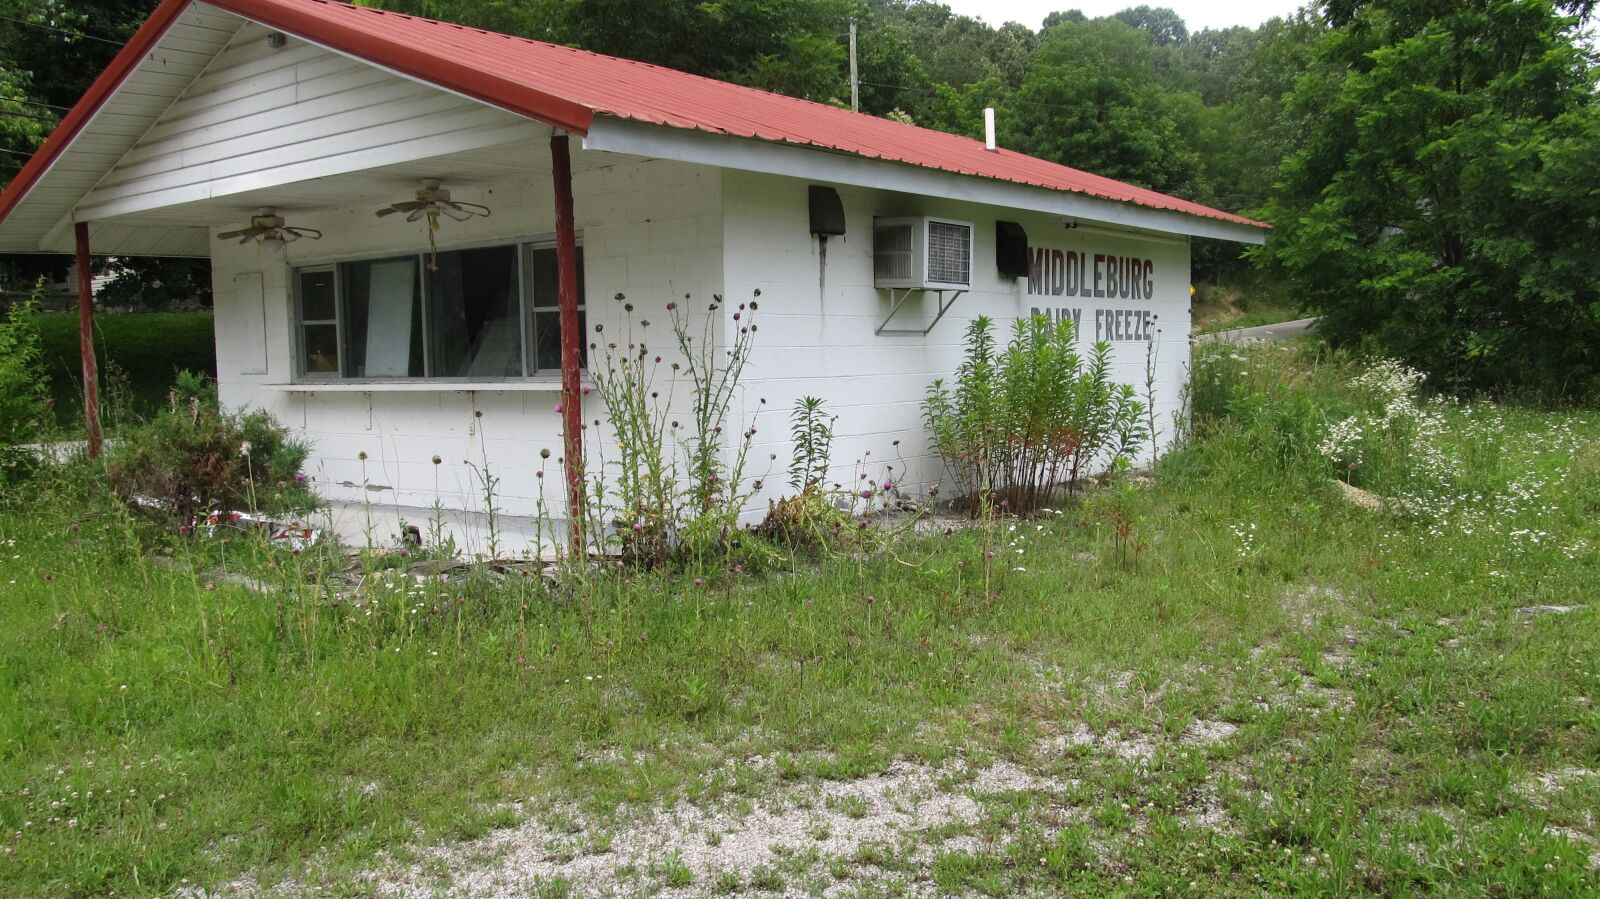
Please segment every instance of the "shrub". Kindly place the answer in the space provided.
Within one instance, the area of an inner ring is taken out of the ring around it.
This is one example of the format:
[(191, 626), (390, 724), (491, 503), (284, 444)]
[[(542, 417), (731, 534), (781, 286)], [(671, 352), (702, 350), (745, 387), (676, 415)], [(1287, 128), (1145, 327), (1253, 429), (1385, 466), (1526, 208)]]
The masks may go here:
[(840, 508), (835, 499), (840, 492), (824, 490), (819, 484), (811, 484), (798, 493), (769, 503), (768, 513), (754, 529), (754, 533), (781, 546), (792, 548), (804, 547), (814, 549), (839, 546), (858, 533), (857, 521), (850, 511)]
[(11, 308), (9, 314), (0, 318), (0, 485), (25, 480), (38, 464), (37, 456), (31, 451), (14, 448), (14, 444), (39, 440), (49, 418), (48, 382), (41, 355), (39, 332), (35, 320), (36, 300), (31, 297)]
[(204, 376), (183, 371), (176, 380), (167, 408), (145, 423), (127, 428), (109, 455), (107, 472), (115, 492), (124, 500), (183, 524), (218, 509), (273, 513), (308, 507), (314, 502), (299, 473), (308, 449), (290, 437), (267, 411), (225, 412), (219, 408), (214, 383)]
[(13, 306), (8, 315), (0, 318), (0, 447), (36, 440), (48, 417), (47, 378), (42, 358), (39, 332), (36, 321), (36, 299), (30, 298)]
[(1318, 447), (1326, 432), (1329, 411), (1347, 408), (1348, 395), (1342, 363), (1321, 364), (1298, 344), (1259, 344), (1244, 346), (1212, 342), (1195, 347), (1189, 393), (1193, 433), (1202, 440), (1211, 440), (1227, 429), (1230, 438), (1247, 443), (1254, 464), (1272, 464), (1277, 471), (1293, 471), (1311, 481), (1325, 478), (1328, 466)]
[[(1376, 359), (1349, 381), (1350, 395), (1357, 408), (1355, 413), (1331, 423), (1318, 449), (1342, 477), (1352, 480), (1389, 474), (1391, 480), (1404, 480), (1413, 475), (1448, 476), (1452, 465), (1437, 446), (1437, 437), (1444, 427), (1441, 417), (1423, 406), (1419, 392), (1426, 375), (1393, 359)], [(1401, 470), (1394, 472), (1383, 472), (1384, 462)]]
[(1133, 387), (1110, 381), (1110, 344), (1097, 342), (1086, 357), (1077, 351), (1074, 324), (1037, 315), (1017, 320), (1006, 351), (997, 354), (988, 317), (977, 317), (968, 328), (966, 358), (957, 373), (954, 393), (939, 379), (929, 388), (923, 409), (935, 447), (975, 515), (986, 502), (1003, 503), (1012, 511), (1025, 514), (1051, 502), (1060, 488), (1075, 489), (1082, 480), (1102, 469), (1123, 469), (1148, 438), (1144, 403), (1137, 399)]
[[(1439, 497), (1457, 492), (1464, 462), (1444, 444), (1448, 413), (1456, 405), (1454, 400), (1424, 397), (1425, 374), (1392, 359), (1353, 358), (1344, 352), (1297, 345), (1213, 346), (1197, 347), (1192, 388), (1195, 433), (1208, 442), (1225, 432), (1230, 440), (1243, 442), (1252, 466), (1295, 472), (1309, 483), (1325, 483), (1331, 476), (1385, 496), (1394, 510), (1427, 516)], [(1491, 416), (1470, 425), (1483, 438), (1472, 442), (1483, 454), (1498, 450), (1501, 425)], [(1469, 407), (1457, 410), (1474, 419)]]

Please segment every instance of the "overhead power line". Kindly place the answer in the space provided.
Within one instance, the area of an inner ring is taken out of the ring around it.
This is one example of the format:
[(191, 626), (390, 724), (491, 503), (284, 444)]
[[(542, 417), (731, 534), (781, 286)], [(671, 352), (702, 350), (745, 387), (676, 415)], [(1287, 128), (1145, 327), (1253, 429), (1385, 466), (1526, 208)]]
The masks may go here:
[(54, 118), (34, 114), (30, 112), (12, 112), (0, 111), (0, 116), (14, 118), (31, 120), (53, 125), (57, 123)]
[(124, 42), (89, 34), (82, 32), (6, 16), (0, 16), (0, 20), (7, 21), (24, 26), (36, 28), (82, 39), (95, 41), (119, 47), (123, 46)]
[(0, 96), (0, 103), (11, 102), (62, 112), (66, 112), (70, 111), (70, 107), (64, 107), (51, 104), (22, 97), (18, 97)]

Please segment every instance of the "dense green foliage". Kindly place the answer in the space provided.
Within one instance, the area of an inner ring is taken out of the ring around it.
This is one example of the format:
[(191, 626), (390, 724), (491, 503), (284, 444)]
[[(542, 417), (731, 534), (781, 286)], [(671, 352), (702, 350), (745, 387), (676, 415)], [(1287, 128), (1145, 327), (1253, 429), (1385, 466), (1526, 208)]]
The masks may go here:
[[(97, 315), (95, 320), (98, 363), (102, 381), (102, 419), (107, 428), (155, 413), (165, 405), (172, 382), (180, 369), (216, 375), (213, 315), (208, 311), (187, 313), (151, 313), (132, 315)], [(81, 357), (76, 313), (44, 313), (35, 317), (41, 340), (42, 359), (58, 424), (69, 429), (82, 427)]]
[(1336, 28), (1317, 44), (1308, 71), (1291, 94), (1293, 112), (1305, 123), (1305, 137), (1284, 164), (1282, 191), (1267, 213), (1279, 229), (1263, 256), (1309, 306), (1324, 314), (1323, 332), (1336, 341), (1364, 339), (1376, 349), (1404, 357), (1457, 387), (1519, 386), (1557, 395), (1600, 385), (1600, 281), (1592, 265), (1600, 245), (1600, 119), (1594, 59), (1575, 39), (1584, 10), (1546, 0), (1417, 4), (1381, 0), (1329, 5), (1327, 13)]
[(22, 302), (7, 311), (0, 310), (0, 449), (15, 443), (33, 441), (45, 424), (48, 413), (47, 382), (35, 307), (31, 302)]

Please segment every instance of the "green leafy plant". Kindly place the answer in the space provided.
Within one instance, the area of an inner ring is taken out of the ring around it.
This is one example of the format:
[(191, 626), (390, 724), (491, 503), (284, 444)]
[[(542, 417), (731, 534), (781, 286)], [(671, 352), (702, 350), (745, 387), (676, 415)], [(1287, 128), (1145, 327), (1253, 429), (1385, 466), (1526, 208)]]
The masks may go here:
[(941, 378), (931, 385), (924, 403), (925, 419), (936, 447), (974, 516), (990, 502), (1020, 515), (1051, 503), (1060, 489), (1075, 490), (1085, 478), (1102, 470), (1122, 470), (1149, 437), (1144, 406), (1131, 386), (1113, 383), (1110, 376), (1110, 344), (1097, 342), (1086, 356), (1078, 353), (1073, 322), (1038, 315), (1018, 320), (1005, 351), (996, 352), (991, 320), (981, 316), (968, 325), (966, 357), (958, 370), (953, 393)]
[(273, 513), (309, 507), (314, 501), (299, 472), (308, 448), (295, 440), (267, 411), (227, 412), (218, 406), (215, 383), (202, 375), (181, 372), (169, 397), (168, 407), (147, 422), (125, 430), (108, 457), (107, 475), (119, 497), (157, 515), (185, 524), (199, 516), (221, 509)]
[(47, 420), (48, 410), (48, 381), (41, 354), (40, 336), (36, 321), (37, 297), (33, 296), (11, 307), (9, 313), (0, 318), (0, 447), (35, 439)]
[(0, 484), (26, 479), (39, 461), (32, 451), (15, 448), (14, 444), (38, 440), (49, 419), (48, 381), (41, 355), (39, 334), (35, 320), (37, 300), (35, 295), (13, 306), (8, 314), (0, 318)]
[(797, 491), (803, 491), (807, 488), (821, 483), (826, 476), (833, 442), (833, 424), (838, 416), (827, 416), (823, 410), (823, 401), (818, 397), (806, 396), (796, 401), (791, 417), (791, 434), (794, 450), (790, 471), (790, 484)]

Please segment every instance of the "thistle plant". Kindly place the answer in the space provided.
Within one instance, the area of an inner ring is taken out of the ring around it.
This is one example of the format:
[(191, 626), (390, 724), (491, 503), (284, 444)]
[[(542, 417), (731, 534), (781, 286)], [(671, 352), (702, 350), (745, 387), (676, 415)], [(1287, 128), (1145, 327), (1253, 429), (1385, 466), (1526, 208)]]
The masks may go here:
[[(604, 362), (590, 370), (597, 392), (608, 413), (617, 451), (616, 460), (601, 463), (594, 492), (613, 522), (625, 556), (638, 562), (661, 562), (688, 549), (727, 548), (744, 505), (762, 485), (760, 480), (746, 482), (745, 475), (756, 430), (753, 416), (731, 447), (725, 433), (757, 328), (752, 321), (758, 301), (743, 303), (727, 317), (727, 350), (719, 349), (717, 315), (725, 310), (721, 297), (715, 297), (696, 327), (691, 316), (675, 301), (665, 305), (676, 350), (671, 361), (653, 351), (643, 338), (650, 321), (633, 322), (634, 305), (619, 293), (626, 317), (617, 338), (589, 345)], [(680, 387), (688, 392), (687, 416), (675, 412), (671, 404)], [(604, 325), (595, 325), (595, 334), (604, 335)]]
[(1073, 492), (1091, 473), (1127, 468), (1133, 455), (1149, 438), (1145, 409), (1131, 386), (1113, 383), (1110, 374), (1110, 345), (1099, 341), (1085, 355), (1078, 353), (1073, 322), (1038, 315), (1017, 320), (1007, 349), (997, 354), (988, 317), (978, 317), (968, 327), (966, 357), (957, 372), (954, 392), (940, 379), (929, 387), (923, 411), (936, 448), (974, 515), (988, 504), (1021, 515), (1046, 506), (1062, 487)]
[[(669, 419), (662, 389), (670, 399), (680, 365), (673, 362), (666, 378), (658, 378), (663, 358), (653, 353), (645, 339), (650, 322), (641, 319), (637, 336), (634, 331), (633, 307), (620, 292), (615, 298), (625, 309), (622, 333), (608, 343), (590, 343), (591, 350), (600, 352), (605, 364), (592, 368), (591, 376), (608, 416), (618, 454), (615, 465), (600, 461), (593, 493), (596, 501), (613, 505), (611, 518), (625, 536), (624, 543), (634, 555), (658, 557), (669, 551), (676, 511), (678, 473), (668, 441)], [(596, 324), (595, 334), (604, 335), (604, 325)], [(607, 485), (605, 472), (614, 472), (614, 479)]]

